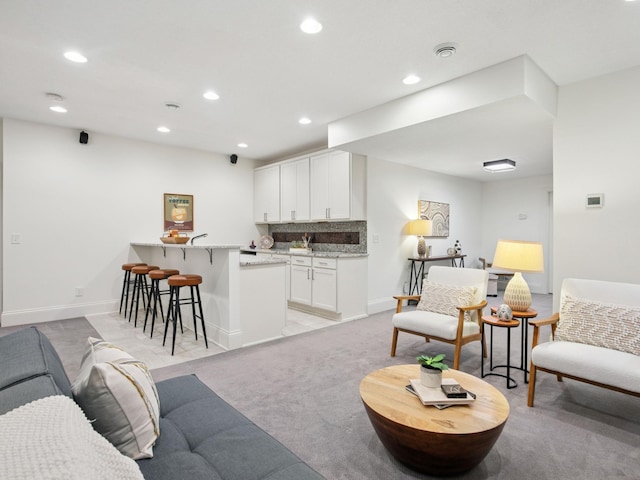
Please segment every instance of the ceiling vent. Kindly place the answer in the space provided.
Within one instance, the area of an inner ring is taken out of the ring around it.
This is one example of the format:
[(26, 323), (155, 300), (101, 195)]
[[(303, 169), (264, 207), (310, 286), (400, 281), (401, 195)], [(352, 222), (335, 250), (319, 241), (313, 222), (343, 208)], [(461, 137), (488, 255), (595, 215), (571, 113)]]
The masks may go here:
[(444, 58), (450, 57), (456, 53), (457, 49), (455, 43), (444, 43), (437, 45), (434, 49), (434, 54), (439, 57)]

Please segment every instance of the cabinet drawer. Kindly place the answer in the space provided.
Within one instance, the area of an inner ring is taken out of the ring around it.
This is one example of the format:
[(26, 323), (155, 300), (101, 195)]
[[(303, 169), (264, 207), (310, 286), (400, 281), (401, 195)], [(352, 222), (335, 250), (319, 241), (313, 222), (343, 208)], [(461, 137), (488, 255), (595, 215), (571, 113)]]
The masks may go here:
[(316, 268), (321, 268), (336, 269), (337, 267), (337, 259), (333, 258), (316, 257), (314, 258), (313, 259), (313, 267)]
[(311, 257), (307, 257), (301, 256), (292, 255), (291, 258), (291, 265), (295, 265), (310, 266), (312, 265), (312, 261)]

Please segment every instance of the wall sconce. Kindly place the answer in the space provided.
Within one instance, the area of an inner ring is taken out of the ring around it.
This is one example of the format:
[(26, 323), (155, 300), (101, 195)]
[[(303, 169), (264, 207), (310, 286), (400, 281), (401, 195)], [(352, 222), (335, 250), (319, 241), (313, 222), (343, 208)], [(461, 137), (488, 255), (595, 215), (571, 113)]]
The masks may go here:
[(419, 257), (423, 258), (427, 257), (427, 251), (428, 251), (424, 236), (430, 236), (432, 233), (432, 221), (424, 219), (418, 219), (410, 222), (408, 232), (409, 230), (409, 235), (414, 235), (418, 236), (418, 240), (417, 251)]
[(499, 160), (484, 162), (483, 165), (484, 170), (493, 173), (500, 172), (511, 171), (516, 169), (516, 162), (512, 160), (508, 159)]
[(504, 301), (513, 311), (524, 312), (530, 307), (532, 299), (528, 285), (522, 276), (521, 272), (538, 273), (543, 272), (544, 268), (543, 253), (542, 243), (538, 242), (511, 240), (499, 240), (496, 249), (492, 266), (493, 267), (515, 272), (513, 277), (507, 285), (504, 295)]

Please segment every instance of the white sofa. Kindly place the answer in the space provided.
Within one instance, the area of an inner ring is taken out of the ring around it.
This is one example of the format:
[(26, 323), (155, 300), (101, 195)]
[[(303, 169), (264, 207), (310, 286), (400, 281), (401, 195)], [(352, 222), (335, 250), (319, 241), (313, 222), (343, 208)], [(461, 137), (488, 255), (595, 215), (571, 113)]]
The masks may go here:
[[(556, 375), (559, 382), (565, 377), (631, 395), (640, 397), (640, 285), (624, 283), (579, 279), (564, 279), (562, 286), (559, 312), (548, 319), (529, 321), (534, 327), (530, 368), (531, 372), (528, 395), (528, 406), (533, 407), (537, 370)], [(550, 340), (540, 344), (540, 328), (551, 324), (552, 334)]]

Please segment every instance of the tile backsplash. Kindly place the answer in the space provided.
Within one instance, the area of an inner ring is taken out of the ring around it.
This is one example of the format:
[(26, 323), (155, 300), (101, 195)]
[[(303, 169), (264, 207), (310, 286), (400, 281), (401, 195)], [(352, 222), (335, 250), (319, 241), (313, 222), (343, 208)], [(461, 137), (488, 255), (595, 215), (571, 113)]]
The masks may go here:
[(348, 222), (293, 223), (287, 224), (269, 224), (269, 234), (274, 238), (274, 249), (288, 249), (292, 241), (301, 241), (304, 234), (310, 235), (312, 249), (316, 251), (326, 251), (350, 253), (367, 253), (367, 221), (352, 221)]

